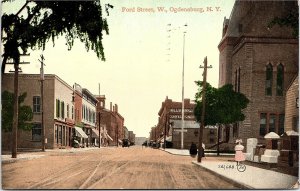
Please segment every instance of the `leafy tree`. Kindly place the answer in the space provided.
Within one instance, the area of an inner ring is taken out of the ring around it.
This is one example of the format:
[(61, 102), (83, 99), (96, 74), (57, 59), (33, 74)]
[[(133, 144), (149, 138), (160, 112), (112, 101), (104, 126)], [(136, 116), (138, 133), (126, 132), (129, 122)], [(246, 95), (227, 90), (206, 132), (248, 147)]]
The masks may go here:
[[(206, 93), (205, 110), (204, 125), (218, 125), (220, 130), (220, 124), (224, 124), (226, 128), (229, 124), (235, 123), (239, 121), (244, 121), (245, 117), (242, 110), (246, 108), (249, 102), (246, 96), (238, 92), (233, 91), (233, 87), (231, 84), (227, 84), (218, 89), (213, 87), (208, 83), (206, 85)], [(201, 99), (203, 92), (203, 82), (197, 81), (196, 83), (199, 87), (199, 91), (195, 94), (196, 102), (196, 106), (194, 110), (194, 114), (197, 121), (201, 122), (202, 109), (203, 103)], [(218, 147), (219, 145), (219, 137), (218, 139)], [(219, 153), (219, 146), (218, 148), (218, 155)], [(219, 130), (218, 132), (218, 138), (219, 136)], [(230, 139), (227, 137), (227, 141)], [(227, 127), (227, 131), (229, 130)]]
[[(214, 125), (218, 123), (219, 121), (217, 115), (217, 111), (213, 111), (217, 108), (214, 107), (211, 107), (216, 101), (217, 100), (216, 95), (217, 89), (213, 87), (208, 83), (206, 83), (206, 105), (205, 110), (206, 110), (205, 114), (205, 118), (204, 122), (205, 122), (204, 126), (209, 125)], [(203, 90), (203, 82), (201, 81), (196, 81), (197, 86), (199, 86), (199, 90), (196, 94), (195, 96), (196, 100), (196, 106), (194, 110), (194, 114), (197, 121), (201, 123), (202, 107), (203, 104), (201, 98), (202, 98)]]
[[(5, 64), (8, 58), (12, 58), (17, 64), (20, 59), (20, 50), (22, 50), (25, 54), (29, 48), (34, 49), (45, 49), (45, 44), (51, 39), (54, 47), (55, 44), (55, 38), (64, 34), (66, 38), (66, 44), (69, 50), (71, 49), (74, 43), (74, 39), (80, 39), (81, 42), (84, 43), (87, 51), (92, 50), (94, 51), (99, 59), (105, 61), (104, 49), (102, 43), (103, 34), (101, 33), (104, 31), (109, 34), (108, 24), (106, 19), (102, 18), (102, 12), (100, 2), (100, 0), (90, 1), (39, 1), (27, 0), (26, 2), (17, 14), (3, 14), (2, 18), (2, 32), (4, 35), (2, 42), (4, 46), (4, 50), (2, 66), (2, 73), (4, 73), (5, 68)], [(26, 8), (26, 17), (18, 15)], [(106, 11), (108, 15), (108, 8), (113, 8), (113, 5), (106, 4)], [(2, 0), (2, 2), (7, 2), (9, 0)]]
[[(13, 107), (14, 99), (14, 94), (7, 91), (2, 92), (2, 128), (5, 132), (9, 132), (12, 131), (13, 121), (13, 115), (14, 111)], [(27, 93), (26, 92), (19, 96), (18, 101), (20, 106), (19, 109), (18, 129), (26, 130), (28, 131), (32, 129), (32, 125), (33, 124), (29, 123), (33, 118), (33, 114), (32, 110), (30, 106), (22, 105), (21, 105), (24, 101), (27, 95)]]

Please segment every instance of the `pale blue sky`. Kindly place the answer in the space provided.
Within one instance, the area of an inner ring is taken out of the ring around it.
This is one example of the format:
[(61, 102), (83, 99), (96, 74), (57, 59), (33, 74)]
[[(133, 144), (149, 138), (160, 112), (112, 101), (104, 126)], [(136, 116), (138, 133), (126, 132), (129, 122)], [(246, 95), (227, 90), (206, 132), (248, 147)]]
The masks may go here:
[[(166, 96), (175, 101), (181, 101), (182, 75), (183, 25), (187, 23), (186, 31), (185, 52), (185, 98), (193, 99), (197, 90), (194, 80), (202, 80), (202, 69), (198, 68), (203, 62), (204, 56), (208, 56), (208, 64), (214, 67), (208, 70), (208, 82), (217, 88), (219, 72), (219, 52), (217, 47), (221, 39), (224, 16), (229, 17), (235, 0), (142, 0), (108, 0), (101, 1), (102, 7), (107, 2), (114, 6), (110, 11), (109, 18), (104, 11), (102, 16), (107, 17), (108, 21), (110, 34), (104, 36), (103, 42), (106, 62), (99, 61), (93, 51), (86, 52), (84, 45), (76, 40), (71, 51), (67, 50), (64, 37), (57, 38), (54, 48), (51, 41), (47, 44), (45, 51), (32, 51), (30, 58), (25, 58), (32, 63), (22, 67), (23, 73), (39, 73), (40, 65), (38, 61), (39, 55), (43, 52), (45, 59), (45, 74), (55, 74), (71, 85), (76, 82), (94, 94), (98, 94), (98, 83), (101, 83), (101, 94), (106, 96), (106, 108), (109, 108), (109, 103), (118, 104), (119, 113), (124, 117), (127, 128), (134, 131), (135, 135), (148, 137), (151, 127), (158, 123), (158, 112)], [(155, 13), (129, 12), (122, 12), (122, 7), (131, 8), (153, 8)], [(10, 11), (17, 12), (24, 1), (17, 1), (12, 8), (9, 3), (3, 4), (3, 12)], [(175, 13), (170, 10), (181, 7), (186, 8), (203, 8), (205, 12), (185, 12)], [(158, 12), (156, 7), (164, 7), (169, 12)], [(212, 11), (207, 11), (207, 7), (212, 7)], [(171, 22), (171, 27), (166, 26)], [(166, 32), (170, 28), (171, 32)]]

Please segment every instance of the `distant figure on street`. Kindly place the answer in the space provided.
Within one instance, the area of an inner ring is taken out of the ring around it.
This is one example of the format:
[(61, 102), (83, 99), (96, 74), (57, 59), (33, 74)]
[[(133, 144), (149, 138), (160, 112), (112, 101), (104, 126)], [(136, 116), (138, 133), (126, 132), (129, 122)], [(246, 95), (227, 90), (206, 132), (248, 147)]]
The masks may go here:
[(143, 149), (143, 146), (147, 147), (147, 141), (145, 141), (146, 142), (143, 142), (142, 147)]
[(190, 150), (189, 151), (191, 156), (194, 157), (197, 155), (197, 148), (196, 144), (192, 142), (191, 147), (190, 145)]

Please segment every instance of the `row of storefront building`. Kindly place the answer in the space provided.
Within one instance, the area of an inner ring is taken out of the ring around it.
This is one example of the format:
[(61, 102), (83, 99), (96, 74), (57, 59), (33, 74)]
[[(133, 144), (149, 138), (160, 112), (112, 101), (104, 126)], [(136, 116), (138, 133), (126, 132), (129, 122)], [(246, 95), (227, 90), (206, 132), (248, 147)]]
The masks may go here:
[[(285, 131), (294, 131), (299, 132), (299, 117), (298, 110), (299, 84), (298, 80), (299, 64), (299, 56), (298, 37), (293, 36), (293, 29), (289, 26), (283, 26), (275, 25), (272, 27), (269, 25), (275, 17), (282, 18), (294, 11), (298, 11), (297, 1), (246, 1), (236, 0), (229, 19), (224, 18), (221, 41), (218, 46), (219, 52), (219, 87), (228, 84), (232, 84), (236, 92), (243, 93), (251, 101), (243, 112), (246, 117), (244, 121), (238, 122), (226, 128), (222, 126), (221, 131), (220, 141), (224, 141), (228, 144), (222, 144), (223, 149), (233, 149), (236, 139), (242, 139), (245, 144), (247, 138), (257, 138), (260, 143), (264, 143), (264, 136), (271, 131), (281, 136)], [(179, 140), (180, 142), (179, 132), (174, 130), (181, 128), (181, 122), (176, 120), (181, 120), (181, 102), (174, 102), (167, 98), (162, 104), (158, 114), (159, 116), (158, 124), (150, 130), (150, 139), (160, 142), (166, 133), (166, 141), (171, 141), (174, 148), (180, 148)], [(192, 142), (198, 142), (198, 134), (199, 124), (196, 124), (193, 114), (193, 109), (195, 105), (186, 99), (185, 102), (185, 120), (187, 132), (184, 132), (184, 147), (188, 148)], [(213, 127), (206, 127), (204, 130), (204, 143), (214, 145), (217, 141), (217, 129)], [(165, 134), (164, 128), (167, 120), (175, 122), (171, 129), (169, 125)]]
[[(105, 108), (105, 95), (94, 95), (88, 89), (80, 87), (76, 82), (72, 87), (56, 75), (46, 74), (44, 82), (44, 93), (43, 97), (44, 109), (44, 120), (46, 149), (74, 147), (84, 147), (99, 146), (99, 139), (101, 141), (100, 146), (116, 146), (122, 143), (122, 139), (129, 139), (132, 144), (135, 139), (135, 134), (124, 126), (124, 119), (118, 111), (118, 105), (110, 103), (110, 109)], [(32, 130), (28, 131), (22, 130), (18, 130), (18, 148), (42, 148), (42, 127), (41, 84), (40, 75), (36, 74), (19, 74), (19, 89), (20, 95), (26, 91), (27, 95), (23, 104), (31, 107), (33, 112), (33, 120), (29, 123), (33, 124)], [(14, 74), (8, 74), (6, 73), (2, 75), (2, 91), (8, 91), (13, 93), (14, 87)], [(2, 129), (2, 150), (10, 149), (11, 145), (11, 132), (4, 132)]]

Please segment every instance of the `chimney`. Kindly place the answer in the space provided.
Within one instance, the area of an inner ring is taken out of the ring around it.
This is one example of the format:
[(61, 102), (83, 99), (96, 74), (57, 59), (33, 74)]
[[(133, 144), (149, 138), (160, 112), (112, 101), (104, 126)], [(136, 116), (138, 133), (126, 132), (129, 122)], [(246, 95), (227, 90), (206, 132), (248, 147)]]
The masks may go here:
[(184, 99), (184, 104), (186, 105), (190, 104), (190, 99)]
[(110, 102), (110, 111), (112, 111), (112, 102)]
[(113, 112), (115, 112), (115, 106), (113, 106)]
[(115, 112), (118, 113), (118, 106), (119, 105), (115, 104)]

